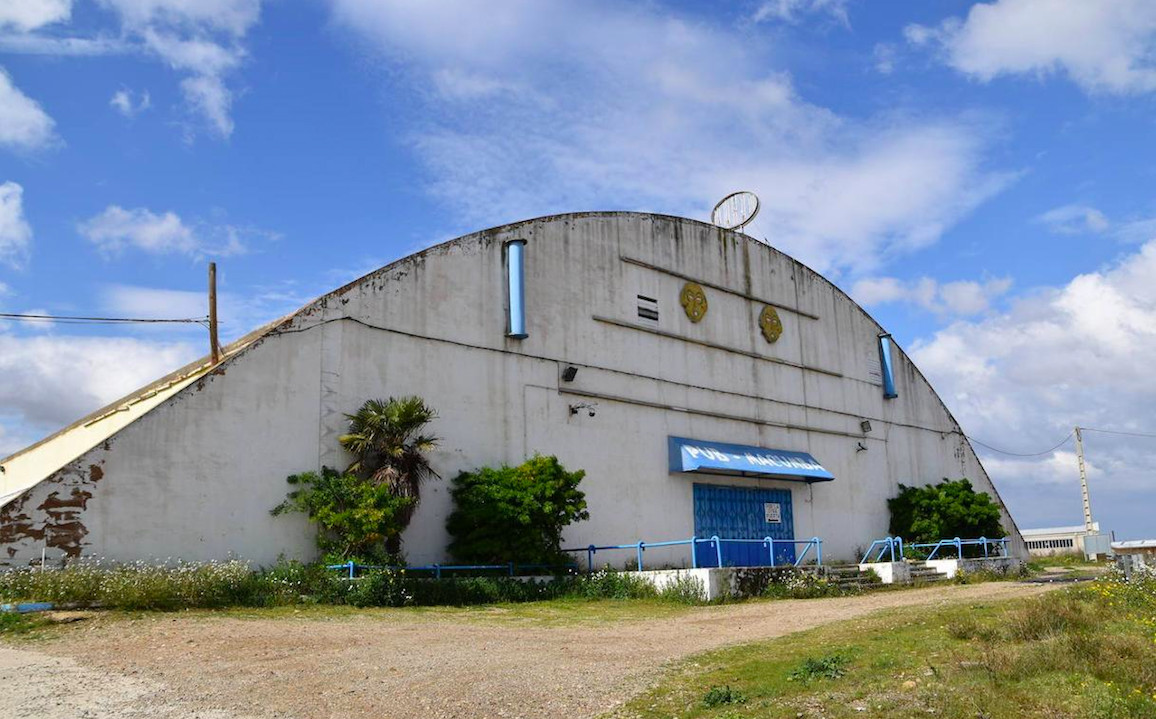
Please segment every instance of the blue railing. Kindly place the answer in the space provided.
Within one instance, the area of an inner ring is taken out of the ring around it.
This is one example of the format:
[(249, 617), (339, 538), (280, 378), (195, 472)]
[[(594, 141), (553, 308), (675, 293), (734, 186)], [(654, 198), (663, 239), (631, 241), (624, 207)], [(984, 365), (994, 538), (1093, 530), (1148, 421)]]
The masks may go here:
[(677, 546), (691, 546), (691, 562), (693, 568), (699, 568), (696, 548), (700, 545), (711, 545), (717, 562), (712, 566), (723, 567), (723, 544), (731, 543), (761, 544), (767, 548), (768, 564), (758, 566), (778, 566), (775, 553), (775, 547), (804, 545), (793, 562), (782, 562), (796, 567), (800, 566), (810, 551), (814, 547), (816, 564), (822, 566), (822, 540), (816, 536), (808, 540), (778, 539), (767, 536), (761, 539), (737, 539), (721, 538), (716, 535), (709, 538), (692, 537), (688, 539), (657, 542), (640, 541), (630, 544), (607, 545), (599, 546), (591, 544), (584, 548), (565, 549), (561, 551), (570, 553), (587, 552), (587, 570), (592, 571), (594, 564), (594, 555), (599, 551), (622, 550), (631, 550), (635, 551), (637, 571), (644, 571), (644, 552), (648, 549)]
[(532, 571), (543, 571), (554, 572), (560, 569), (570, 572), (577, 569), (577, 565), (573, 564), (564, 565), (522, 564), (511, 562), (505, 564), (483, 565), (447, 565), (435, 564), (419, 566), (385, 565), (375, 565), (361, 564), (351, 561), (341, 564), (327, 565), (327, 569), (346, 571), (349, 579), (355, 578), (359, 570), (391, 570), (411, 572), (425, 572), (432, 573), (434, 578), (441, 579), (444, 572), (473, 571), (500, 571), (511, 577), (516, 576), (519, 572)]
[(902, 537), (888, 537), (871, 542), (860, 563), (879, 562), (886, 554), (891, 562), (904, 561), (906, 550), (930, 548), (927, 559), (934, 559), (940, 550), (949, 547), (955, 549), (957, 558), (962, 558), (964, 546), (982, 546), (984, 558), (990, 558), (992, 549), (998, 549), (998, 556), (1008, 556), (1007, 538), (993, 539), (982, 537), (975, 539), (962, 539), (958, 537), (940, 540), (932, 543), (916, 543), (904, 544)]
[[(889, 562), (902, 561), (904, 554), (904, 547), (902, 537), (886, 537), (886, 538), (874, 541), (867, 549), (860, 563), (876, 562), (880, 561), (885, 554), (889, 554)], [(898, 560), (895, 558), (898, 550)], [(874, 558), (871, 557), (874, 552)]]

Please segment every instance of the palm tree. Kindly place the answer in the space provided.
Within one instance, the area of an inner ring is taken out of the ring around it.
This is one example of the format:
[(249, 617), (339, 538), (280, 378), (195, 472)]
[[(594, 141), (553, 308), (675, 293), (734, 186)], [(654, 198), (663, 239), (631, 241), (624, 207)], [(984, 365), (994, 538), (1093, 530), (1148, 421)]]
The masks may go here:
[[(413, 396), (383, 400), (368, 400), (353, 414), (347, 416), (350, 422), (350, 432), (339, 437), (340, 444), (356, 458), (347, 471), (379, 485), (387, 485), (394, 495), (414, 499), (401, 521), (403, 528), (409, 524), (420, 498), (420, 484), (429, 477), (437, 475), (432, 468), (426, 454), (437, 446), (438, 438), (421, 432), (437, 415), (420, 397)], [(389, 551), (396, 553), (400, 547), (400, 540), (395, 540)]]

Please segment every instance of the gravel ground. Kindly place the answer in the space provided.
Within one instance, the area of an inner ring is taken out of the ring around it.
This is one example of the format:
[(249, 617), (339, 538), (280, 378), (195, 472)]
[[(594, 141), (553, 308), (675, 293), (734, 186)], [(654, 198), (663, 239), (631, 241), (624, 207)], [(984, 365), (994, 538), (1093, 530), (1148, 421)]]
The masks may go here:
[(49, 719), (135, 719), (139, 717), (215, 719), (410, 717), (588, 717), (613, 709), (655, 680), (666, 663), (715, 647), (775, 637), (893, 607), (1014, 598), (1048, 591), (1048, 586), (1001, 582), (876, 593), (859, 597), (761, 602), (702, 608), (667, 618), (562, 623), (501, 616), (500, 611), (471, 613), (370, 612), (339, 616), (321, 614), (252, 619), (233, 616), (150, 614), (138, 619), (85, 622), (58, 638), (28, 647), (0, 644), (0, 717)]

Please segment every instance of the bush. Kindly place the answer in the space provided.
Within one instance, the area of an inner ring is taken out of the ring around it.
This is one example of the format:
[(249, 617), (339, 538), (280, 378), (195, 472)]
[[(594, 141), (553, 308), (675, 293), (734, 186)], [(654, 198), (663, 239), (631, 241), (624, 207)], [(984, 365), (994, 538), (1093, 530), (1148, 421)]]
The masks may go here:
[(956, 537), (972, 539), (981, 537), (1002, 538), (1005, 533), (1000, 525), (1001, 511), (988, 494), (975, 491), (967, 479), (952, 481), (946, 479), (938, 484), (921, 487), (909, 487), (901, 484), (899, 496), (888, 500), (891, 517), (889, 531), (892, 536), (900, 536), (909, 542), (927, 543)]
[(308, 472), (287, 477), (288, 484), (301, 488), (290, 492), (286, 500), (270, 511), (274, 516), (297, 511), (306, 514), (318, 527), (317, 544), (324, 554), (337, 562), (351, 559), (363, 563), (390, 563), (393, 559), (386, 550), (387, 543), (395, 541), (402, 531), (417, 500), (411, 496), (398, 496), (389, 485), (376, 483), (351, 473), (341, 473), (325, 466), (320, 473)]
[(555, 457), (537, 455), (516, 467), (503, 466), (497, 469), (484, 467), (473, 472), (462, 472), (453, 481), (452, 494), (456, 508), (447, 521), (447, 530), (452, 538), (449, 550), (456, 559), (465, 563), (490, 564), (504, 563), (513, 560), (523, 564), (559, 565), (568, 561), (561, 551), (561, 532), (571, 523), (589, 518), (584, 495), (578, 488), (584, 471), (567, 472)]

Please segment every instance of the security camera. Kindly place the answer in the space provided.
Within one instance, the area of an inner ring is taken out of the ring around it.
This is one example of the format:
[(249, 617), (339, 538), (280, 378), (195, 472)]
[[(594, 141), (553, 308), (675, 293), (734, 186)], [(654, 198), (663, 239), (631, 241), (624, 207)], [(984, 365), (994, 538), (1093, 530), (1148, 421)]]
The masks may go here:
[(586, 410), (589, 417), (594, 417), (595, 413), (596, 403), (582, 402), (569, 406), (569, 412), (571, 416), (576, 415), (582, 410)]

